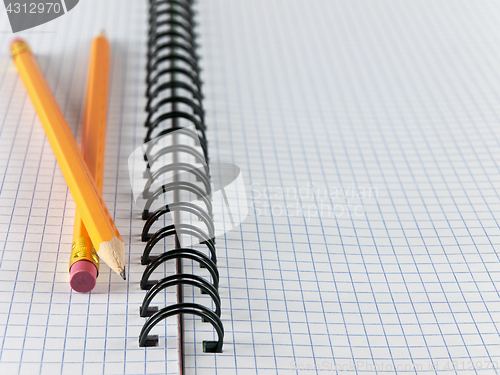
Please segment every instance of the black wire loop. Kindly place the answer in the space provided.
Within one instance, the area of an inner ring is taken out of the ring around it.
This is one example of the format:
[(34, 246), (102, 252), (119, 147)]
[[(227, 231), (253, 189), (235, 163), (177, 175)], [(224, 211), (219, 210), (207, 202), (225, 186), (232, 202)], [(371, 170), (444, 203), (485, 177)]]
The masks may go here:
[(146, 144), (146, 149), (144, 153), (144, 160), (147, 161), (151, 158), (152, 152), (153, 147), (165, 136), (175, 132), (175, 134), (182, 134), (191, 137), (194, 141), (196, 146), (200, 146), (203, 150), (205, 158), (206, 164), (208, 164), (208, 157), (207, 142), (203, 135), (189, 128), (180, 127), (172, 127), (164, 130), (154, 138)]
[(196, 161), (198, 163), (202, 164), (205, 171), (208, 176), (209, 174), (209, 168), (203, 155), (201, 155), (194, 147), (179, 144), (175, 144), (163, 148), (151, 157), (148, 158), (148, 162), (146, 168), (146, 172), (144, 175), (145, 179), (151, 176), (151, 170), (156, 162), (163, 156), (172, 153), (182, 152), (191, 155)]
[[(147, 291), (140, 309), (140, 317), (147, 317), (139, 336), (139, 347), (158, 346), (158, 335), (150, 335), (150, 331), (159, 323), (170, 316), (188, 314), (201, 317), (203, 322), (210, 322), (218, 336), (216, 341), (203, 341), (203, 352), (222, 353), (224, 330), (221, 318), (221, 299), (218, 291), (220, 279), (215, 248), (215, 226), (213, 217), (212, 192), (202, 88), (200, 73), (195, 14), (192, 0), (149, 0), (149, 22), (146, 58), (146, 119), (144, 125), (147, 130), (142, 151), (144, 160), (147, 164), (142, 176), (146, 181), (141, 198), (145, 200), (142, 215), (145, 221), (140, 240), (146, 242), (140, 263), (146, 266), (141, 279), (140, 288)], [(194, 287), (211, 298), (202, 300), (207, 306), (200, 303), (183, 302), (182, 297), (177, 303), (161, 308), (152, 305), (155, 297), (166, 289), (175, 286), (181, 291), (184, 285)], [(182, 271), (179, 265), (184, 260), (193, 262), (208, 271), (204, 277)], [(160, 271), (170, 260), (176, 260), (176, 273), (159, 277)], [(171, 154), (173, 162), (161, 166), (161, 161), (170, 160)], [(170, 212), (174, 213), (172, 222), (166, 215)], [(192, 244), (194, 248), (182, 244), (183, 240)], [(186, 214), (197, 224), (188, 223)]]
[[(150, 95), (151, 90), (153, 86), (157, 83), (160, 78), (165, 75), (175, 73), (181, 74), (189, 79), (200, 93), (201, 91), (202, 83), (198, 77), (191, 71), (187, 69), (180, 67), (169, 67), (160, 70), (153, 75), (151, 77), (146, 91), (146, 95)], [(154, 111), (153, 107), (150, 111)]]
[(187, 163), (173, 163), (171, 164), (162, 166), (152, 174), (146, 182), (144, 188), (143, 195), (143, 199), (149, 197), (151, 187), (155, 182), (159, 180), (161, 176), (171, 172), (175, 174), (180, 174), (177, 172), (182, 171), (187, 172), (195, 177), (197, 181), (202, 182), (205, 188), (206, 195), (211, 195), (212, 193), (210, 181), (210, 176), (208, 176), (204, 173), (204, 169), (199, 168), (191, 164)]
[(140, 309), (140, 316), (145, 318), (148, 314), (148, 308), (154, 297), (163, 290), (169, 287), (181, 284), (184, 285), (191, 285), (197, 287), (201, 290), (206, 292), (212, 299), (215, 306), (215, 314), (220, 318), (221, 308), (221, 302), (217, 290), (203, 278), (196, 275), (186, 274), (174, 274), (166, 277), (157, 282), (149, 289), (144, 298), (143, 303)]
[(170, 182), (172, 183), (165, 184), (161, 186), (152, 193), (148, 198), (144, 206), (144, 209), (142, 215), (142, 220), (148, 220), (150, 216), (150, 209), (153, 203), (160, 195), (173, 191), (179, 191), (183, 190), (196, 195), (197, 199), (203, 201), (207, 208), (208, 215), (211, 217), (213, 216), (213, 212), (211, 200), (206, 196), (204, 191), (197, 185), (189, 182)]
[(141, 289), (146, 290), (150, 289), (153, 285), (157, 283), (157, 280), (150, 280), (151, 274), (162, 264), (172, 259), (183, 258), (192, 260), (197, 262), (211, 274), (213, 287), (218, 291), (219, 279), (219, 273), (216, 265), (203, 252), (190, 248), (179, 248), (170, 250), (162, 254), (149, 263), (145, 270), (141, 279)]
[(154, 7), (151, 7), (149, 14), (149, 23), (151, 24), (158, 18), (164, 14), (172, 14), (168, 12), (172, 11), (171, 10), (179, 12), (180, 9), (183, 12), (182, 17), (184, 18), (188, 18), (194, 22), (194, 16), (195, 14), (191, 7), (186, 3), (178, 2), (180, 1), (171, 0), (162, 4), (168, 5), (165, 9), (165, 7), (161, 8), (162, 3), (161, 2), (156, 3)]
[(215, 244), (214, 239), (210, 238), (207, 234), (198, 227), (188, 224), (178, 224), (174, 225), (169, 225), (160, 229), (148, 239), (141, 259), (141, 264), (144, 265), (148, 264), (154, 259), (151, 259), (150, 254), (153, 249), (158, 242), (163, 239), (172, 236), (178, 236), (180, 234), (189, 235), (197, 239), (200, 244), (205, 244), (210, 253), (212, 262), (216, 265), (217, 261), (215, 250)]
[(218, 341), (203, 341), (203, 351), (210, 353), (221, 353), (223, 344), (224, 331), (222, 323), (219, 317), (212, 311), (205, 307), (205, 306), (193, 303), (182, 303), (180, 304), (176, 304), (163, 308), (150, 317), (143, 326), (139, 336), (139, 346), (143, 347), (148, 346), (155, 346), (158, 342), (158, 337), (148, 335), (152, 328), (161, 321), (171, 316), (186, 313), (202, 317), (206, 321), (212, 324), (217, 333), (218, 337)]
[(215, 230), (213, 222), (211, 217), (199, 206), (195, 204), (188, 202), (178, 202), (176, 203), (172, 203), (159, 208), (154, 213), (150, 215), (145, 224), (143, 228), (142, 235), (142, 241), (145, 242), (151, 238), (149, 231), (152, 225), (157, 221), (164, 215), (170, 212), (178, 211), (182, 211), (190, 213), (196, 215), (200, 221), (203, 221), (207, 228), (208, 236), (213, 239), (215, 235)]

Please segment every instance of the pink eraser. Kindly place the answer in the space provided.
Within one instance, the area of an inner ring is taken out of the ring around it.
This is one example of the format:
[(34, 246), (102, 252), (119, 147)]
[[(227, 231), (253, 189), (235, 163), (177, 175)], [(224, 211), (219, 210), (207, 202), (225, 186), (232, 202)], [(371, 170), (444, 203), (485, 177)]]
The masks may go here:
[(74, 290), (81, 293), (86, 293), (92, 290), (96, 284), (97, 270), (94, 264), (86, 260), (80, 260), (73, 264), (70, 270), (70, 279), (69, 281), (72, 288)]
[(17, 38), (13, 40), (12, 41), (10, 45), (10, 50), (14, 44), (18, 42), (24, 42), (24, 40), (20, 38)]

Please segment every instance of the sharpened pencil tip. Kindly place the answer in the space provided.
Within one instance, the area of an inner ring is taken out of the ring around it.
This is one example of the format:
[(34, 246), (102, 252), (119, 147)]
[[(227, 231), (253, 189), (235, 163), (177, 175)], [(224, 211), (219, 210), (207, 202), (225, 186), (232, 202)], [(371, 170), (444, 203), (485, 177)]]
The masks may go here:
[(120, 274), (120, 276), (124, 279), (122, 280), (126, 280), (126, 276), (125, 271), (124, 269)]
[(105, 262), (111, 269), (124, 278), (126, 268), (124, 258), (124, 245), (122, 239), (115, 236), (110, 240), (101, 242), (100, 246), (98, 251), (99, 259)]

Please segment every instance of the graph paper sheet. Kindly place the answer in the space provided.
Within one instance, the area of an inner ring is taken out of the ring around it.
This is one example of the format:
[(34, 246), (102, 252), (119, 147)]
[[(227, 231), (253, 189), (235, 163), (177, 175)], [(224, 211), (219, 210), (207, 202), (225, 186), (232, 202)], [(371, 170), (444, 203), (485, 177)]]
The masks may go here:
[[(365, 374), (500, 373), (500, 268), (499, 247), (500, 79), (500, 7), (497, 2), (447, 1), (232, 1), (212, 0), (196, 4), (210, 156), (212, 162), (230, 162), (240, 166), (247, 188), (251, 213), (239, 228), (216, 240), (225, 336), (223, 354), (202, 354), (201, 341), (214, 335), (209, 327), (187, 317), (186, 367), (189, 374), (315, 374), (355, 372)], [(104, 27), (113, 44), (113, 55), (104, 192), (104, 198), (127, 245), (128, 280), (124, 283), (103, 264), (96, 288), (85, 296), (70, 291), (67, 270), (75, 207), (35, 113), (7, 53), (10, 39), (6, 15), (1, 14), (0, 107), (0, 192), (0, 374), (160, 374), (177, 372), (176, 333), (171, 323), (154, 328), (161, 338), (159, 348), (137, 348), (137, 337), (143, 322), (137, 312), (145, 292), (139, 290), (141, 244), (138, 240), (142, 222), (132, 203), (126, 159), (143, 138), (146, 2), (86, 0), (67, 15), (22, 35), (29, 40), (74, 134), (81, 132), (87, 63), (91, 38)]]

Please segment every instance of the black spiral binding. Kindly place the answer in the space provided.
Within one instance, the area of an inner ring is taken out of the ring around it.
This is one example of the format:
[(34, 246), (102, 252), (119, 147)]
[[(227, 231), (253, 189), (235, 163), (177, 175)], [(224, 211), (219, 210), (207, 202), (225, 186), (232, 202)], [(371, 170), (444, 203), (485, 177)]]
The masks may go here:
[[(192, 0), (150, 0), (146, 90), (147, 104), (145, 109), (148, 113), (145, 125), (148, 129), (145, 141), (144, 157), (148, 164), (144, 176), (147, 180), (143, 194), (145, 202), (142, 218), (146, 220), (142, 234), (142, 241), (147, 243), (140, 263), (147, 266), (141, 279), (141, 288), (147, 292), (140, 310), (140, 317), (148, 317), (140, 333), (139, 346), (157, 346), (158, 335), (148, 335), (154, 326), (169, 316), (177, 315), (179, 320), (181, 372), (183, 368), (183, 345), (182, 318), (183, 314), (197, 315), (213, 326), (218, 336), (218, 341), (203, 341), (204, 352), (222, 352), (224, 330), (220, 319), (221, 303), (218, 291), (219, 277), (215, 247), (215, 234), (211, 199), (211, 187), (201, 87), (197, 50), (193, 5)], [(210, 296), (214, 306), (213, 310), (201, 304), (183, 302), (182, 285), (190, 285), (200, 289), (203, 294)], [(200, 151), (193, 147), (180, 144), (173, 144), (153, 153), (157, 140), (175, 133), (194, 139)], [(177, 286), (178, 303), (160, 309), (151, 306), (155, 296), (169, 286)], [(209, 271), (211, 281), (196, 275), (182, 273), (182, 259), (190, 259)], [(176, 273), (158, 280), (153, 280), (153, 273), (161, 264), (176, 259)], [(177, 172), (195, 177), (196, 182), (186, 181), (174, 176), (173, 181), (154, 188), (154, 183), (161, 180), (163, 175)], [(160, 241), (171, 236), (175, 239), (175, 247), (159, 255), (151, 255)], [(179, 235), (190, 236), (207, 248), (203, 251), (181, 246)], [(169, 213), (173, 214), (175, 224), (165, 226), (155, 232), (151, 230), (153, 224)], [(186, 212), (198, 218), (203, 228), (178, 222), (181, 212)], [(151, 213), (153, 203), (170, 191), (173, 195), (173, 201)], [(192, 193), (202, 205), (179, 201), (180, 191)], [(192, 156), (202, 167), (177, 161), (175, 156), (184, 153)], [(161, 155), (171, 154), (174, 163), (158, 166)], [(195, 127), (186, 127), (187, 122)]]

